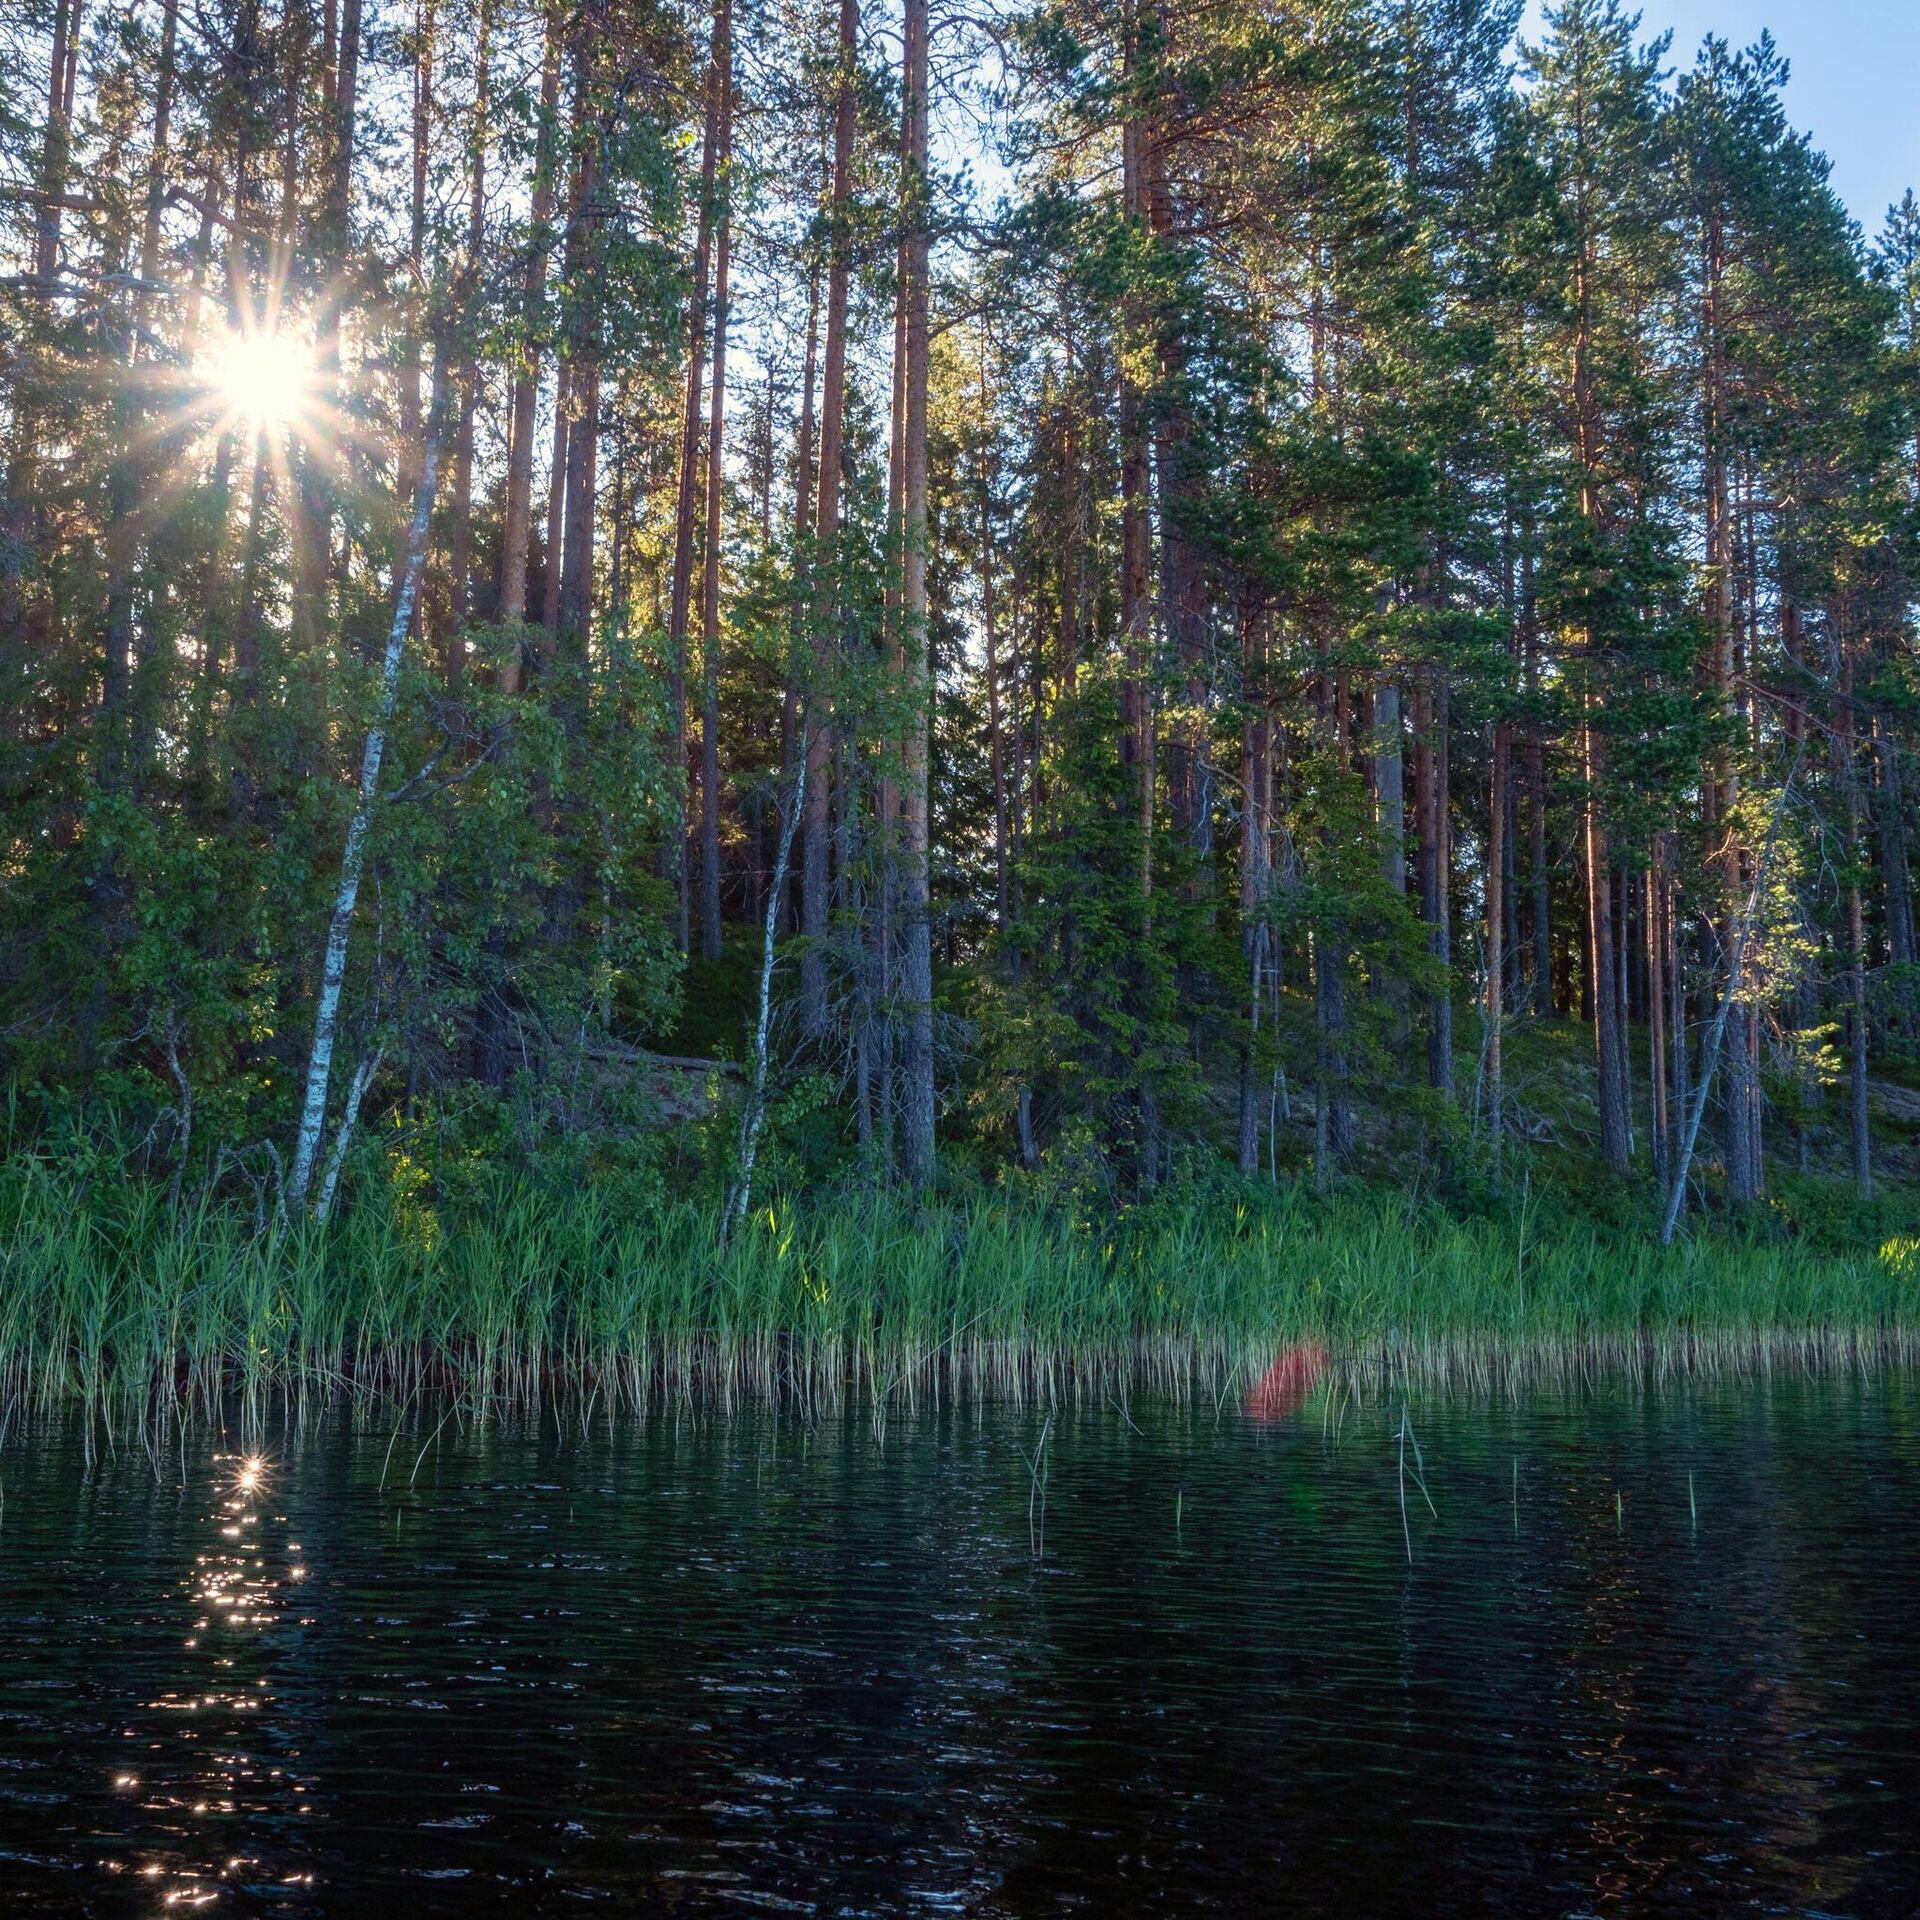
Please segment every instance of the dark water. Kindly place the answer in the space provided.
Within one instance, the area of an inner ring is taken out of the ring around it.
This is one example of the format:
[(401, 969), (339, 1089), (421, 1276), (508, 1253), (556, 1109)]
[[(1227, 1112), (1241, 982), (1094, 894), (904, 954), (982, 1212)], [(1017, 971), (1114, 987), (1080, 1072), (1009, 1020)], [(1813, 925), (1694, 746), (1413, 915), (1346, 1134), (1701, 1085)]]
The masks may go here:
[(0, 1910), (28, 1913), (445, 1914), (1054, 1914), (1914, 1913), (1920, 1906), (1920, 1382), (1901, 1375), (1643, 1393), (1620, 1388), (1494, 1405), (1416, 1399), (1412, 1412), (1437, 1518), (1410, 1483), (1403, 1534), (1394, 1404), (1257, 1426), (1232, 1408), (952, 1412), (891, 1419), (665, 1416), (608, 1429), (317, 1426), (266, 1437), (255, 1468), (227, 1441), (86, 1463), (77, 1433), (15, 1434), (0, 1463)]

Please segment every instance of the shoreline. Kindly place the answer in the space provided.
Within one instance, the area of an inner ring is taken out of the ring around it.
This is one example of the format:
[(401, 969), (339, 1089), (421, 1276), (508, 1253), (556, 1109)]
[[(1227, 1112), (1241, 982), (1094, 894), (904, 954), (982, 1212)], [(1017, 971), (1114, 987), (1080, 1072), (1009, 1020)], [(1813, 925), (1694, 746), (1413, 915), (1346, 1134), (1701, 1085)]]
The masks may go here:
[(1920, 1365), (1920, 1326), (1904, 1325), (1694, 1330), (1666, 1335), (1599, 1333), (1576, 1339), (1506, 1338), (1495, 1331), (1439, 1342), (1395, 1340), (1328, 1349), (1326, 1363), (1275, 1411), (1261, 1408), (1256, 1389), (1276, 1356), (1320, 1340), (1311, 1333), (1263, 1347), (1149, 1341), (1095, 1348), (1032, 1340), (996, 1340), (917, 1357), (879, 1343), (864, 1352), (777, 1335), (724, 1345), (713, 1340), (594, 1355), (551, 1350), (542, 1355), (372, 1350), (336, 1357), (305, 1353), (177, 1358), (159, 1373), (134, 1373), (107, 1356), (91, 1377), (61, 1381), (0, 1367), (0, 1446), (22, 1421), (74, 1412), (138, 1425), (224, 1418), (235, 1408), (249, 1426), (275, 1412), (447, 1410), (472, 1418), (546, 1413), (581, 1423), (646, 1418), (665, 1409), (781, 1408), (811, 1418), (852, 1408), (883, 1414), (951, 1403), (988, 1407), (1104, 1405), (1123, 1412), (1131, 1397), (1198, 1405), (1278, 1424), (1324, 1387), (1333, 1403), (1361, 1404), (1407, 1392), (1514, 1401), (1534, 1392), (1629, 1385), (1645, 1392), (1679, 1384), (1881, 1373)]
[(1469, 1218), (1372, 1189), (1321, 1200), (1292, 1189), (1186, 1195), (1098, 1219), (1090, 1209), (990, 1194), (913, 1206), (890, 1198), (768, 1205), (724, 1245), (714, 1207), (689, 1201), (623, 1209), (593, 1187), (562, 1194), (502, 1180), (457, 1206), (361, 1206), (327, 1229), (266, 1221), (227, 1203), (173, 1208), (160, 1190), (121, 1176), (90, 1182), (19, 1161), (0, 1165), (0, 1393), (7, 1406), (218, 1404), (230, 1397), (643, 1406), (663, 1398), (890, 1402), (924, 1393), (1028, 1399), (1081, 1391), (1168, 1391), (1225, 1400), (1303, 1342), (1319, 1356), (1311, 1370), (1364, 1393), (1415, 1385), (1504, 1389), (1591, 1376), (1749, 1374), (1905, 1364), (1920, 1359), (1920, 1242), (1902, 1236), (1826, 1250), (1802, 1240), (1707, 1233), (1669, 1249), (1578, 1217)]

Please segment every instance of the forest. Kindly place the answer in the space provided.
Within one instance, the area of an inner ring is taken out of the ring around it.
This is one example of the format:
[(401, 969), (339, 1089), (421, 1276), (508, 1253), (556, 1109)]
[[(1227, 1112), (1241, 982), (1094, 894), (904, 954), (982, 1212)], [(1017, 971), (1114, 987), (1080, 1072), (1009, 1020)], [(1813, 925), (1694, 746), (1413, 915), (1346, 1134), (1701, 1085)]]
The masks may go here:
[(1911, 1298), (1920, 1008), (1910, 836), (1919, 826), (1920, 204), (1863, 233), (1783, 104), (1789, 64), (1772, 42), (1675, 49), (1614, 0), (1563, 0), (1525, 33), (1517, 0), (830, 0), (30, 0), (0, 24), (0, 1014), (9, 1259), (43, 1274), (75, 1209), (299, 1243), (359, 1218), (417, 1254), (462, 1219), (517, 1218), (530, 1267), (548, 1206), (655, 1233), (656, 1265), (749, 1235), (784, 1259), (782, 1206), (829, 1228), (1036, 1207), (1058, 1246), (1148, 1217), (1178, 1265), (1185, 1219), (1408, 1203), (1465, 1222), (1587, 1219), (1628, 1247), (1705, 1235), (1863, 1248)]

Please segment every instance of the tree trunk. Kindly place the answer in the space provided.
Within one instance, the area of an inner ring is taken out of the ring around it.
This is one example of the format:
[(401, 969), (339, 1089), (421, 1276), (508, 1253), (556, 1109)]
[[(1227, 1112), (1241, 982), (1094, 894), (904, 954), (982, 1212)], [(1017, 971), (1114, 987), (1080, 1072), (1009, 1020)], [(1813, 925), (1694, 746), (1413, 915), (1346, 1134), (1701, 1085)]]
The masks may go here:
[[(1177, 727), (1169, 727), (1165, 753), (1172, 832), (1197, 862), (1193, 883), (1205, 891), (1213, 857), (1211, 777), (1206, 729), (1208, 612), (1205, 577), (1189, 523), (1196, 506), (1192, 424), (1184, 397), (1189, 353), (1176, 301), (1156, 316), (1156, 352), (1162, 387), (1154, 435), (1154, 462), (1159, 508), (1160, 595), (1163, 627), (1181, 676), (1184, 714)], [(1175, 215), (1163, 128), (1156, 117), (1146, 128), (1143, 145), (1147, 221), (1156, 242), (1171, 244)], [(1160, 58), (1165, 58), (1166, 11), (1162, 9)]]
[(1665, 834), (1657, 834), (1645, 881), (1644, 931), (1646, 944), (1649, 1081), (1649, 1129), (1656, 1182), (1664, 1192), (1669, 1183), (1671, 1136), (1667, 1086), (1666, 1012), (1668, 996), (1664, 967), (1669, 950), (1665, 923), (1671, 911), (1671, 891), (1667, 868), (1667, 846)]
[[(1419, 840), (1419, 869), (1422, 917), (1429, 927), (1428, 950), (1444, 969), (1450, 969), (1450, 822), (1448, 802), (1447, 689), (1430, 665), (1422, 668), (1415, 695), (1415, 809)], [(1428, 1073), (1431, 1086), (1450, 1096), (1454, 1087), (1452, 1002), (1449, 970), (1428, 1000)]]
[(1849, 1000), (1850, 1131), (1854, 1177), (1858, 1195), (1863, 1202), (1871, 1201), (1873, 1193), (1868, 1097), (1868, 1017), (1866, 983), (1866, 944), (1862, 890), (1856, 883), (1848, 893), (1848, 929), (1850, 949)]
[(1269, 621), (1265, 610), (1248, 608), (1242, 618), (1243, 704), (1241, 766), (1240, 905), (1243, 950), (1248, 966), (1248, 1023), (1241, 1050), (1239, 1166), (1249, 1178), (1258, 1171), (1259, 1133), (1258, 1034), (1264, 970), (1271, 934), (1268, 919), (1271, 880), (1272, 756), (1272, 719), (1268, 681)]
[[(470, 341), (464, 346), (458, 376), (459, 398), (450, 505), (448, 615), (443, 671), (449, 691), (458, 691), (465, 676), (466, 630), (470, 617), (473, 556), (473, 476), (475, 452), (475, 417), (479, 396), (479, 363)], [(485, 239), (486, 150), (489, 136), (489, 66), (492, 0), (479, 0), (469, 192), (468, 244), (464, 275), (476, 285), (482, 268)]]
[(751, 1203), (752, 1182), (765, 1109), (770, 1060), (771, 984), (775, 961), (779, 902), (785, 893), (795, 828), (803, 810), (809, 753), (810, 721), (803, 707), (794, 775), (795, 788), (782, 812), (778, 846), (764, 920), (751, 1074), (743, 1107), (737, 1154), (737, 1171), (722, 1222), (722, 1244), (745, 1218)]
[(722, 0), (716, 9), (714, 66), (719, 97), (716, 179), (721, 197), (715, 250), (711, 390), (708, 433), (703, 588), (701, 792), (701, 903), (702, 951), (707, 960), (717, 959), (722, 952), (721, 881), (719, 841), (719, 742), (718, 677), (721, 646), (720, 582), (723, 544), (725, 384), (728, 337), (731, 230), (731, 160), (733, 89), (730, 0)]
[(1633, 951), (1632, 922), (1628, 875), (1624, 865), (1616, 868), (1614, 945), (1616, 962), (1616, 1032), (1619, 1055), (1619, 1073), (1630, 1160), (1636, 1149), (1633, 1121), (1630, 1033), (1631, 1013), (1631, 982)]
[[(1723, 233), (1717, 213), (1707, 223), (1702, 271), (1702, 433), (1704, 452), (1705, 615), (1710, 638), (1712, 686), (1730, 733), (1739, 730), (1740, 708), (1735, 659), (1734, 544), (1724, 419)], [(1741, 1011), (1726, 1025), (1726, 1154), (1728, 1198), (1738, 1206), (1758, 1200), (1755, 1073), (1749, 1022)], [(1723, 888), (1720, 938), (1723, 953), (1731, 951), (1734, 920), (1746, 891), (1747, 865), (1735, 815), (1740, 785), (1731, 755), (1723, 745), (1709, 773), (1713, 802), (1707, 817), (1721, 823)]]
[(303, 653), (317, 652), (330, 622), (328, 607), (340, 455), (329, 425), (340, 413), (341, 336), (344, 319), (357, 121), (358, 73), (363, 14), (361, 0), (344, 0), (334, 57), (328, 71), (326, 175), (310, 270), (318, 288), (315, 323), (314, 410), (324, 429), (302, 448), (300, 463), (300, 508), (296, 525), (294, 613), (296, 649)]
[(1403, 732), (1400, 687), (1394, 679), (1383, 679), (1375, 690), (1373, 724), (1373, 764), (1376, 805), (1381, 835), (1381, 873), (1390, 891), (1397, 896), (1405, 896), (1407, 878)]
[[(135, 622), (134, 581), (153, 466), (143, 406), (136, 397), (141, 383), (132, 377), (119, 383), (114, 404), (119, 423), (118, 442), (109, 482), (113, 501), (108, 532), (107, 642), (103, 702), (110, 723), (109, 754), (125, 757), (138, 781), (150, 755), (154, 723), (151, 697), (136, 697), (131, 681)], [(165, 200), (177, 42), (177, 0), (165, 0), (138, 267), (139, 287), (134, 296), (126, 363), (130, 376), (140, 364), (150, 324), (152, 291), (158, 273), (161, 218)], [(159, 650), (149, 644), (139, 678), (144, 682)]]
[[(992, 523), (992, 484), (987, 452), (983, 443), (979, 489), (979, 559), (987, 705), (989, 769), (992, 793), (996, 934), (1005, 934), (1009, 917), (1008, 795), (1002, 725), (996, 594), (996, 563)], [(984, 433), (991, 418), (986, 373), (986, 335), (983, 327), (980, 342), (980, 416)]]
[[(812, 617), (814, 701), (830, 710), (830, 684), (839, 647), (840, 569), (837, 553), (842, 453), (846, 405), (847, 326), (852, 235), (850, 229), (854, 139), (854, 87), (859, 27), (859, 0), (840, 0), (833, 165), (829, 229), (830, 246), (821, 415)], [(827, 956), (831, 814), (829, 784), (834, 726), (817, 724), (809, 729), (802, 891), (802, 932), (806, 942), (801, 968), (800, 1013), (802, 1032), (812, 1040), (823, 1036), (828, 1025)]]
[(1604, 748), (1590, 714), (1583, 728), (1584, 770), (1588, 788), (1585, 810), (1585, 843), (1590, 934), (1588, 974), (1595, 1036), (1598, 1104), (1603, 1158), (1610, 1172), (1625, 1173), (1630, 1161), (1619, 1034), (1612, 915), (1609, 898), (1611, 866), (1602, 811)]
[(596, 265), (599, 153), (591, 131), (592, 54), (583, 29), (575, 44), (575, 173), (565, 267), (572, 307), (567, 334), (568, 415), (564, 459), (565, 484), (555, 642), (558, 681), (551, 697), (568, 733), (577, 743), (584, 731), (587, 669), (592, 626), (599, 416), (599, 314)]
[(571, 362), (564, 350), (557, 362), (545, 538), (542, 625), (546, 637), (539, 658), (543, 663), (551, 660), (559, 627), (566, 484), (566, 468), (571, 414), (574, 403)]
[(1874, 736), (1879, 778), (1877, 785), (1877, 820), (1889, 955), (1895, 967), (1902, 970), (1896, 977), (1895, 1000), (1903, 1033), (1912, 1038), (1914, 984), (1908, 972), (1916, 962), (1915, 922), (1903, 792), (1902, 751), (1898, 737), (1884, 714), (1875, 719)]
[(1686, 1111), (1677, 1148), (1675, 1172), (1669, 1189), (1660, 1238), (1663, 1246), (1671, 1243), (1685, 1200), (1692, 1159), (1730, 1016), (1743, 984), (1747, 947), (1754, 916), (1798, 766), (1798, 754), (1775, 802), (1766, 838), (1759, 856), (1745, 906), (1733, 929), (1725, 985), (1702, 1047), (1698, 1089)]
[[(1119, 366), (1119, 442), (1122, 497), (1121, 562), (1122, 694), (1120, 755), (1136, 771), (1140, 896), (1145, 901), (1151, 893), (1155, 765), (1149, 591), (1151, 531), (1148, 515), (1148, 440), (1145, 399), (1135, 369), (1144, 346), (1140, 296), (1130, 288), (1123, 305), (1122, 322), (1127, 347)], [(1143, 226), (1146, 216), (1146, 129), (1137, 114), (1126, 119), (1122, 130), (1123, 216), (1132, 226)], [(1137, 29), (1130, 17), (1126, 51), (1130, 76), (1137, 62)]]
[(1504, 962), (1506, 925), (1508, 730), (1504, 721), (1494, 727), (1489, 813), (1490, 841), (1487, 863), (1486, 1006), (1487, 1033), (1486, 1064), (1489, 1133), (1494, 1179), (1501, 1176), (1504, 1138), (1503, 1081)]
[(1845, 798), (1849, 865), (1855, 870), (1847, 894), (1849, 1090), (1850, 1136), (1855, 1184), (1862, 1201), (1871, 1200), (1873, 1190), (1868, 1098), (1869, 1028), (1866, 979), (1868, 958), (1863, 891), (1858, 875), (1865, 858), (1861, 770), (1856, 728), (1852, 635), (1844, 615), (1844, 597), (1838, 597), (1828, 616), (1829, 670), (1835, 697), (1836, 723), (1831, 751)]
[[(799, 660), (807, 648), (811, 620), (810, 557), (815, 479), (814, 462), (820, 307), (820, 272), (817, 257), (809, 262), (808, 309), (802, 375), (801, 405), (797, 423), (794, 463), (794, 570), (797, 589), (789, 663), (781, 716), (781, 761), (785, 765), (797, 715), (806, 707)], [(776, 905), (780, 931), (790, 933), (796, 921), (791, 885), (782, 885)]]
[[(412, 51), (411, 158), (409, 253), (412, 286), (417, 289), (426, 285), (426, 222), (434, 95), (435, 0), (416, 0)], [(423, 339), (417, 312), (404, 325), (398, 365), (399, 435), (395, 470), (400, 504), (396, 537), (395, 572), (403, 566), (411, 519), (411, 504), (418, 490), (418, 460), (423, 450), (422, 417)]]
[(39, 176), (39, 199), (33, 275), (43, 286), (51, 287), (57, 278), (61, 239), (61, 212), (66, 193), (71, 145), (71, 124), (84, 0), (56, 0), (49, 70), (48, 105)]
[[(545, 35), (529, 222), (529, 244), (521, 291), (519, 325), (510, 409), (509, 442), (502, 525), (502, 553), (498, 619), (509, 630), (525, 620), (531, 523), (533, 455), (540, 376), (540, 341), (551, 240), (548, 234), (556, 197), (556, 132), (562, 47), (559, 9), (549, 10)], [(512, 641), (501, 667), (502, 690), (517, 693), (524, 679), (524, 645)], [(563, 395), (556, 394), (556, 413), (564, 417)], [(551, 572), (554, 557), (551, 544), (546, 563)]]
[(695, 528), (700, 492), (699, 479), (715, 194), (723, 90), (722, 58), (731, 63), (725, 0), (718, 0), (714, 10), (712, 51), (704, 122), (694, 262), (687, 321), (687, 374), (681, 424), (668, 633), (673, 774), (678, 816), (666, 844), (669, 872), (676, 893), (676, 941), (681, 953), (689, 952), (691, 916), (686, 851), (690, 822), (688, 767), (688, 668), (690, 617), (695, 563)]
[(916, 1189), (929, 1185), (933, 1174), (935, 1119), (929, 883), (929, 707), (932, 683), (927, 620), (929, 304), (929, 195), (927, 105), (929, 61), (928, 0), (905, 0), (904, 83), (907, 157), (904, 298), (906, 362), (902, 456), (904, 495), (904, 559), (900, 637), (908, 724), (902, 757), (904, 790), (900, 840), (900, 990), (905, 1006), (902, 1058), (902, 1141), (905, 1172)]
[(1320, 1185), (1352, 1153), (1353, 1121), (1348, 1097), (1347, 1024), (1344, 957), (1339, 940), (1330, 940), (1324, 928), (1314, 942), (1317, 1053), (1316, 1136), (1316, 1169)]

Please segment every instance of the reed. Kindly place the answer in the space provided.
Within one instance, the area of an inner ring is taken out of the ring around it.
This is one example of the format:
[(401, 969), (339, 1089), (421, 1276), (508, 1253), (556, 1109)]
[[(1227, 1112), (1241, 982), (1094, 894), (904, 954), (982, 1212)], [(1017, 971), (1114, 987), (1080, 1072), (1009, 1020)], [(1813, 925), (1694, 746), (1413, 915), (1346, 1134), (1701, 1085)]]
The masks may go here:
[(477, 1408), (566, 1398), (635, 1405), (662, 1394), (790, 1395), (802, 1402), (958, 1390), (1047, 1397), (1114, 1382), (1224, 1398), (1290, 1341), (1323, 1341), (1337, 1368), (1363, 1386), (1438, 1380), (1493, 1389), (1624, 1366), (1660, 1372), (1851, 1364), (1912, 1357), (1920, 1343), (1920, 1288), (1897, 1248), (1826, 1253), (1792, 1242), (1705, 1237), (1669, 1249), (1571, 1221), (1550, 1230), (1465, 1220), (1360, 1193), (1326, 1205), (1301, 1194), (1221, 1205), (1200, 1195), (1097, 1223), (994, 1195), (916, 1208), (886, 1199), (757, 1210), (723, 1241), (717, 1207), (681, 1203), (625, 1215), (592, 1189), (563, 1194), (501, 1180), (457, 1216), (366, 1203), (327, 1229), (288, 1226), (218, 1202), (175, 1211), (162, 1192), (135, 1180), (78, 1182), (44, 1161), (0, 1165), (0, 1390), (9, 1411), (62, 1403), (212, 1406), (230, 1398), (459, 1395)]

